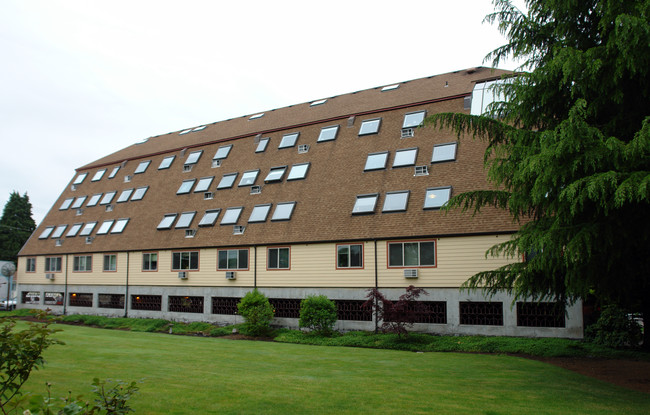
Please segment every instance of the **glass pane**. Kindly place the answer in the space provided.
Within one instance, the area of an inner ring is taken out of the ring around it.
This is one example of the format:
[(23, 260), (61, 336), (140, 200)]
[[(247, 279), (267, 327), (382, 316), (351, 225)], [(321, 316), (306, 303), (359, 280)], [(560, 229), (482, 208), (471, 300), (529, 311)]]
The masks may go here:
[(452, 143), (448, 144), (434, 146), (433, 151), (432, 158), (432, 162), (436, 162), (447, 161), (455, 160), (456, 153), (457, 143)]
[(104, 221), (100, 227), (97, 232), (97, 234), (107, 234), (111, 226), (114, 222), (113, 220), (106, 220), (108, 221)]
[(150, 161), (144, 161), (139, 164), (134, 173), (136, 174), (143, 173), (145, 172), (150, 163)]
[(293, 165), (291, 169), (287, 178), (287, 180), (292, 180), (303, 179), (305, 178), (310, 165), (309, 163), (307, 163), (303, 164)]
[(149, 187), (144, 187), (136, 189), (131, 199), (131, 201), (141, 200), (144, 196), (148, 188)]
[(420, 125), (424, 119), (425, 114), (424, 110), (420, 112), (407, 114), (405, 115), (403, 124), (402, 128), (407, 128), (416, 127)]
[(279, 251), (279, 268), (281, 268), (285, 269), (289, 268), (289, 248), (280, 248)]
[(229, 146), (225, 146), (219, 147), (213, 158), (213, 160), (224, 159), (227, 157), (232, 147), (232, 145), (227, 145)]
[(414, 165), (416, 160), (417, 153), (417, 149), (409, 149), (407, 150), (402, 150), (396, 151), (395, 158), (393, 163), (393, 167), (407, 166)]
[(80, 196), (82, 197), (77, 197), (75, 201), (72, 205), (71, 207), (74, 209), (76, 209), (81, 208), (81, 207), (86, 199), (88, 197), (84, 196)]
[(65, 200), (64, 201), (61, 205), (59, 209), (61, 210), (65, 210), (68, 209), (74, 200), (74, 198), (69, 198)]
[(369, 120), (363, 121), (360, 128), (359, 135), (372, 134), (373, 134), (378, 132), (381, 119), (375, 119), (373, 120)]
[(114, 178), (120, 169), (120, 166), (115, 166), (108, 177), (110, 179)]
[(228, 252), (230, 251), (218, 251), (218, 268), (221, 269), (228, 269)]
[(319, 136), (317, 141), (321, 142), (322, 141), (328, 141), (333, 140), (336, 138), (339, 127), (338, 125), (336, 126), (326, 127), (322, 128)]
[(295, 146), (299, 133), (294, 133), (290, 134), (284, 135), (278, 148), (282, 148), (291, 147)]
[(255, 181), (258, 174), (258, 173), (257, 169), (256, 171), (248, 171), (243, 174), (239, 184), (239, 186), (242, 186), (253, 185)]
[(239, 173), (235, 173), (231, 174), (228, 174), (223, 176), (218, 186), (217, 185), (217, 189), (229, 188), (233, 186), (234, 182), (235, 181), (238, 174)]
[(74, 224), (70, 229), (66, 235), (68, 237), (73, 237), (77, 235), (82, 226), (82, 224)]
[(268, 268), (278, 268), (278, 249), (269, 249), (268, 252), (269, 256), (268, 261)]
[(67, 225), (58, 225), (55, 230), (52, 234), (52, 238), (57, 238), (61, 237), (63, 233), (67, 227)]
[(117, 200), (118, 203), (127, 202), (133, 191), (133, 189), (126, 189), (121, 193)]
[(435, 266), (435, 244), (432, 240), (431, 242), (420, 242), (420, 266)]
[(238, 264), (240, 269), (244, 269), (248, 268), (248, 250), (244, 249), (243, 250), (239, 250), (239, 262)]
[(172, 163), (175, 158), (175, 156), (168, 156), (170, 157), (165, 157), (161, 162), (158, 168), (159, 170), (164, 169), (166, 169), (170, 167)]
[(377, 154), (369, 154), (367, 158), (366, 164), (363, 170), (367, 170), (384, 169), (386, 166), (387, 159), (388, 157), (388, 153), (379, 153)]
[(338, 247), (337, 252), (338, 252), (337, 256), (338, 260), (338, 267), (342, 268), (344, 267), (348, 267), (349, 265), (349, 246), (347, 245), (343, 245)]
[(288, 220), (291, 218), (292, 212), (295, 206), (295, 201), (290, 203), (281, 203), (277, 205), (272, 216), (272, 220)]
[(203, 217), (199, 223), (199, 226), (213, 226), (216, 221), (219, 214), (220, 210), (214, 210), (210, 211), (206, 211), (206, 212)]
[(83, 174), (79, 174), (74, 181), (73, 184), (78, 185), (82, 183), (85, 179), (87, 175), (87, 173), (81, 173)]
[(227, 253), (228, 260), (227, 261), (227, 268), (230, 269), (237, 269), (238, 267), (238, 250), (228, 250)]
[(268, 144), (270, 139), (268, 138), (261, 138), (256, 149), (256, 152), (264, 152)]
[(426, 192), (424, 208), (439, 208), (443, 206), (449, 200), (451, 188), (441, 188), (437, 189), (428, 189)]
[(286, 169), (286, 167), (280, 167), (282, 168), (277, 168), (271, 169), (265, 179), (265, 182), (277, 181), (281, 180), (284, 173)]
[(170, 228), (173, 222), (177, 215), (175, 214), (173, 215), (167, 215), (163, 217), (157, 228), (158, 229), (166, 229)]
[(271, 207), (271, 205), (260, 205), (254, 207), (248, 221), (251, 222), (261, 222), (266, 221), (269, 212)]
[(404, 266), (415, 266), (419, 265), (419, 243), (415, 242), (416, 243), (404, 243)]
[(383, 212), (396, 211), (402, 211), (406, 210), (408, 200), (409, 192), (402, 192), (398, 193), (387, 193), (386, 196), (383, 207)]
[(183, 181), (181, 185), (177, 191), (177, 194), (184, 194), (189, 193), (196, 180), (193, 179), (189, 180)]
[(114, 233), (122, 233), (126, 226), (129, 220), (130, 219), (120, 219), (116, 221), (114, 226), (112, 230), (111, 231), (112, 235)]
[(403, 266), (403, 258), (402, 243), (394, 243), (389, 245), (389, 266)]
[(230, 224), (234, 224), (236, 223), (243, 208), (239, 207), (237, 208), (230, 208), (226, 210), (222, 219), (221, 224), (223, 225)]
[(361, 267), (362, 265), (362, 245), (350, 245), (350, 267)]
[(195, 212), (185, 212), (180, 215), (180, 216), (176, 224), (176, 228), (186, 228), (190, 226), (193, 219), (195, 215)]
[(106, 169), (101, 170), (97, 171), (91, 180), (92, 181), (98, 181), (102, 178), (106, 171)]
[(193, 164), (197, 163), (203, 151), (201, 149), (200, 151), (196, 151), (189, 154), (184, 164), (187, 165)]
[(373, 212), (375, 208), (376, 203), (378, 196), (376, 195), (372, 195), (370, 196), (358, 196), (352, 213), (364, 213)]
[(80, 233), (80, 236), (87, 236), (91, 234), (93, 230), (96, 225), (96, 222), (90, 222), (92, 223), (88, 223), (85, 225)]
[(97, 205), (97, 204), (100, 199), (102, 195), (101, 192), (100, 194), (96, 194), (91, 197), (87, 205), (87, 207), (91, 207)]
[(203, 192), (207, 191), (210, 187), (214, 178), (215, 177), (209, 177), (205, 178), (201, 178), (198, 182), (194, 190), (194, 192)]
[(116, 193), (116, 191), (112, 191), (112, 192), (105, 193), (100, 203), (100, 205), (103, 205), (110, 204)]

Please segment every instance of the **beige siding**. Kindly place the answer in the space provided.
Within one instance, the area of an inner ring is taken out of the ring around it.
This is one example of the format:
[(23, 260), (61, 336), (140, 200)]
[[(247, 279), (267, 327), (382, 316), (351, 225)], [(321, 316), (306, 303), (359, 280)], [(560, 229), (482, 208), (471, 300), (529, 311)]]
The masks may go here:
[[(67, 282), (71, 285), (124, 285), (126, 281), (126, 253), (116, 253), (117, 257), (117, 271), (103, 272), (104, 253), (90, 254), (92, 255), (92, 272), (73, 272), (74, 255), (67, 255)], [(66, 257), (64, 257), (62, 268), (65, 268)]]

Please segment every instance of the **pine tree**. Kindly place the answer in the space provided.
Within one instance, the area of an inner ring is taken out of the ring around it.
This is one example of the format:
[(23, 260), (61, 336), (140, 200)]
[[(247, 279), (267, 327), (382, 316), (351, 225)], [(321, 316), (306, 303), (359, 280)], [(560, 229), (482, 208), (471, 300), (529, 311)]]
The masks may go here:
[[(505, 100), (492, 105), (486, 117), (457, 114), (433, 115), (426, 122), (488, 141), (485, 163), (493, 189), (463, 193), (452, 198), (447, 207), (477, 212), (484, 206), (495, 206), (506, 209), (522, 226), (510, 241), (491, 247), (491, 255), (527, 255), (527, 260), (474, 275), (464, 285), (469, 288), (485, 287), (490, 294), (504, 289), (519, 299), (528, 298), (571, 303), (592, 293), (603, 303), (617, 303), (628, 309), (640, 310), (650, 320), (650, 85), (650, 1), (588, 0), (526, 0), (527, 12), (523, 13), (506, 0), (494, 0), (495, 12), (485, 18), (489, 23), (496, 23), (509, 42), (486, 56), (496, 67), (503, 58), (513, 57), (523, 62), (517, 74), (500, 85)], [(650, 330), (646, 330), (644, 344), (650, 348)]]
[(12, 192), (9, 199), (4, 208), (2, 216), (0, 219), (0, 259), (16, 263), (18, 253), (24, 244), (29, 238), (36, 227), (35, 223), (32, 217), (32, 207), (27, 194), (23, 196), (16, 192)]

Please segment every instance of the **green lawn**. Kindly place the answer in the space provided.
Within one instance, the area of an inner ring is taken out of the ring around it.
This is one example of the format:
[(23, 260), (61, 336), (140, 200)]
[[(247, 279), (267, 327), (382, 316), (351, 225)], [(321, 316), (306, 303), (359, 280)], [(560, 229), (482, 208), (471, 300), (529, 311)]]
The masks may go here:
[(316, 346), (144, 333), (61, 325), (63, 331), (54, 336), (68, 343), (63, 346), (54, 346), (45, 353), (47, 362), (44, 370), (34, 371), (24, 390), (43, 394), (45, 381), (53, 382), (53, 396), (65, 396), (68, 390), (90, 397), (92, 377), (128, 380), (144, 379), (140, 390), (130, 402), (139, 414), (168, 414), (215, 413), (224, 414), (381, 413), (408, 414), (426, 413), (447, 414), (645, 414), (650, 413), (650, 395), (625, 389), (536, 361), (509, 356), (445, 353), (420, 353), (386, 350)]

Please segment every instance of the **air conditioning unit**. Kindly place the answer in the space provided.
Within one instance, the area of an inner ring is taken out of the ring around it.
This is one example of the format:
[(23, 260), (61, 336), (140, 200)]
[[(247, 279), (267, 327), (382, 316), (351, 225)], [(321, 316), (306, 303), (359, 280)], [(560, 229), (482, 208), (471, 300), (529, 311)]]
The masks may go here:
[(45, 273), (45, 278), (49, 280), (54, 280), (55, 278), (55, 274), (53, 273), (47, 273), (46, 275)]
[(106, 205), (105, 210), (106, 208), (106, 212), (112, 212), (114, 208), (115, 207), (111, 204), (107, 204), (109, 205)]
[(188, 273), (184, 271), (180, 271), (182, 272), (178, 272), (178, 277), (179, 279), (183, 279), (183, 280), (188, 278)]
[(193, 165), (189, 164), (185, 164), (183, 167), (183, 172), (191, 172), (193, 167)]
[(75, 191), (77, 190), (77, 186), (73, 184), (72, 186), (71, 184), (71, 191)]
[(250, 194), (260, 194), (261, 192), (261, 186), (257, 185), (252, 185), (250, 189)]
[(418, 269), (405, 269), (404, 272), (404, 277), (407, 278), (418, 278)]
[(310, 147), (306, 144), (302, 144), (298, 146), (298, 152), (299, 154), (303, 154), (308, 152)]
[(63, 239), (57, 239), (55, 243), (55, 246), (62, 246), (63, 244)]
[(236, 272), (232, 271), (227, 271), (225, 275), (226, 279), (229, 280), (235, 280), (236, 278)]
[(83, 209), (79, 208), (78, 210), (77, 208), (76, 214), (77, 216), (81, 216), (83, 213)]
[(414, 129), (412, 128), (403, 128), (401, 131), (401, 138), (409, 138), (414, 136)]
[(245, 226), (239, 225), (234, 225), (233, 228), (233, 234), (235, 235), (239, 235), (243, 234), (245, 230)]
[(204, 200), (210, 200), (214, 198), (214, 196), (213, 192), (205, 192), (204, 195)]
[(91, 244), (93, 242), (94, 238), (95, 237), (87, 236), (86, 239), (86, 244)]
[(212, 163), (212, 168), (216, 168), (221, 166), (222, 162), (223, 161), (219, 159), (217, 160), (213, 160)]
[(130, 175), (126, 175), (124, 178), (124, 182), (130, 182), (132, 178)]
[(415, 166), (415, 171), (414, 176), (424, 176), (429, 175), (428, 168), (428, 166), (424, 165), (420, 166)]
[(193, 238), (196, 234), (197, 230), (195, 229), (187, 229), (185, 232), (185, 237), (188, 238)]

